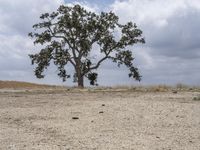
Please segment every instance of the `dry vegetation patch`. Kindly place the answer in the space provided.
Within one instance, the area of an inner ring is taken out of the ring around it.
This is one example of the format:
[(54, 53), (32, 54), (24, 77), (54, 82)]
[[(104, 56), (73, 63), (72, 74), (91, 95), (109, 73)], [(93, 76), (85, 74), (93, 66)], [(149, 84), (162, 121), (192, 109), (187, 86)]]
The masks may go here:
[(25, 82), (13, 81), (0, 81), (0, 89), (8, 89), (10, 88), (15, 89), (26, 88), (24, 89), (39, 88), (43, 88), (56, 87), (54, 86), (46, 85), (42, 84), (38, 84)]

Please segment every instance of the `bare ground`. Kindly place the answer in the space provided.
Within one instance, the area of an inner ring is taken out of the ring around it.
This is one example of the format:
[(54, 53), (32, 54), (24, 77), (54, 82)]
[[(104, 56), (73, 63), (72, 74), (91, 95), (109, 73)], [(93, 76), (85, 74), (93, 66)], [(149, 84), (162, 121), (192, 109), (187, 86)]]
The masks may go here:
[[(172, 93), (171, 91), (165, 92), (152, 92), (114, 91), (110, 90), (106, 91), (70, 90), (52, 90), (54, 91), (42, 90), (33, 91), (27, 90), (0, 90), (0, 149), (5, 150), (82, 150), (170, 150), (200, 150), (200, 101), (195, 101), (192, 99), (200, 93), (198, 92), (184, 92)], [(72, 119), (72, 117), (77, 117), (80, 119)]]

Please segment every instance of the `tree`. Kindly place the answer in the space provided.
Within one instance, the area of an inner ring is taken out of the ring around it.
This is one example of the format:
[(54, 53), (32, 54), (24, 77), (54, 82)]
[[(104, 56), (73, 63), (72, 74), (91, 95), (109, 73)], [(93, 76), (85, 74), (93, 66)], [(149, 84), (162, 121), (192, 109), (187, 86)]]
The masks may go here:
[[(41, 22), (37, 24), (33, 25), (34, 32), (28, 33), (30, 37), (34, 38), (34, 44), (38, 44), (43, 45), (44, 48), (41, 49), (39, 53), (29, 55), (32, 61), (32, 63), (37, 65), (35, 69), (35, 74), (37, 78), (44, 78), (44, 70), (53, 62), (58, 68), (58, 76), (62, 78), (64, 82), (68, 78), (70, 78), (70, 74), (66, 70), (66, 65), (70, 64), (73, 66), (75, 74), (74, 72), (73, 76), (75, 82), (78, 82), (78, 87), (84, 87), (84, 77), (88, 78), (91, 85), (96, 85), (97, 79), (97, 73), (95, 72), (103, 62), (108, 58), (119, 66), (124, 65), (128, 68), (130, 72), (128, 75), (140, 81), (141, 77), (137, 68), (133, 66), (133, 60), (132, 51), (125, 49), (129, 46), (131, 46), (137, 43), (145, 43), (141, 30), (137, 28), (136, 24), (129, 22), (123, 25), (119, 23), (119, 18), (113, 12), (105, 13), (107, 12), (102, 12), (98, 14), (88, 11), (79, 5), (75, 5), (72, 7), (61, 5), (55, 12), (49, 13), (45, 13), (40, 16)], [(93, 51), (97, 51), (97, 49), (101, 53), (102, 57), (101, 58), (97, 57), (93, 58), (90, 53)], [(100, 47), (94, 50), (94, 45), (98, 45)]]

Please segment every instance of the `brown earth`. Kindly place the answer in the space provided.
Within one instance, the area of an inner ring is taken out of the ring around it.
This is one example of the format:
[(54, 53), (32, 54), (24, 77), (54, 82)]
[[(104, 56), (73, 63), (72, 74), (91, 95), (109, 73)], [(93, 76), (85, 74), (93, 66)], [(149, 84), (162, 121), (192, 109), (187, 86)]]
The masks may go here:
[(21, 88), (26, 89), (41, 88), (47, 88), (54, 87), (56, 86), (52, 86), (43, 84), (38, 84), (26, 82), (14, 81), (1, 81), (0, 79), (0, 89), (8, 89), (12, 88), (13, 89), (17, 89)]
[(192, 99), (200, 94), (200, 91), (182, 91), (174, 92), (170, 91), (162, 92), (143, 92), (134, 90), (108, 89), (94, 90), (96, 89), (61, 89), (57, 89), (20, 90), (0, 90), (0, 149), (5, 150), (83, 150), (171, 150), (200, 150), (200, 101)]

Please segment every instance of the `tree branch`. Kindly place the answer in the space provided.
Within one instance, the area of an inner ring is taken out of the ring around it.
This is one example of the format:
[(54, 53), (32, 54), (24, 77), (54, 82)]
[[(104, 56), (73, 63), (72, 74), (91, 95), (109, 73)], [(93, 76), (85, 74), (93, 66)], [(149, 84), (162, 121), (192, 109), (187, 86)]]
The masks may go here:
[(103, 61), (107, 59), (108, 58), (110, 57), (107, 55), (106, 56), (99, 60), (99, 62), (94, 66), (88, 69), (92, 70), (97, 69)]
[[(48, 26), (48, 28), (50, 31), (52, 35), (52, 37), (59, 38), (63, 38), (67, 43), (71, 49), (74, 56), (75, 57), (73, 57), (76, 62), (76, 54), (75, 54), (72, 46), (69, 42), (66, 37), (62, 36), (59, 36), (55, 35), (55, 34), (52, 30), (50, 26)], [(71, 57), (69, 60), (74, 67), (77, 65), (72, 61)]]

